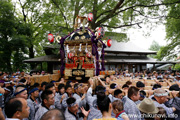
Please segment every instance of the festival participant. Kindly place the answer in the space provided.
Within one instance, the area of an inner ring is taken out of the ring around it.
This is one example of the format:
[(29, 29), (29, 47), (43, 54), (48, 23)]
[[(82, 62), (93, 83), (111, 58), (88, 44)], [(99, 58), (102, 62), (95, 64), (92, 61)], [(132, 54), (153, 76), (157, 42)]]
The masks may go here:
[(66, 83), (66, 85), (69, 85), (73, 86), (73, 82), (70, 80), (69, 79)]
[(88, 88), (86, 100), (90, 108), (90, 112), (88, 116), (88, 120), (91, 120), (95, 118), (97, 119), (98, 118), (102, 118), (102, 113), (101, 113), (99, 109), (98, 111), (97, 102), (97, 94), (104, 94), (105, 96), (105, 87), (98, 85), (100, 86), (96, 86), (95, 90), (95, 94), (93, 96), (92, 94), (93, 92), (92, 87), (93, 89), (93, 84), (94, 84), (92, 79), (89, 80), (90, 85), (89, 90)]
[(127, 69), (125, 72), (125, 77), (130, 77), (129, 71)]
[(125, 84), (122, 86), (122, 88), (125, 92), (126, 91), (129, 89), (129, 85)]
[(55, 107), (63, 111), (66, 109), (64, 107), (63, 109), (62, 102), (65, 97), (65, 93), (64, 95), (65, 91), (65, 85), (63, 84), (59, 84), (58, 87), (58, 93), (56, 94), (55, 101)]
[(84, 95), (84, 89), (82, 88), (82, 84), (77, 83), (75, 84), (74, 85), (74, 92), (73, 96), (76, 100), (76, 101), (79, 106), (79, 107), (86, 106), (86, 100), (84, 99), (86, 95), (85, 93)]
[[(110, 89), (112, 89), (114, 91), (111, 93), (111, 92), (109, 92), (109, 95), (108, 96), (110, 99), (111, 102), (115, 101), (115, 100), (120, 99), (121, 100), (120, 97), (123, 94), (122, 91), (120, 89), (117, 89), (118, 87), (117, 87), (117, 84), (113, 83), (110, 85)], [(112, 95), (114, 93), (114, 96)], [(111, 91), (109, 90), (109, 91)], [(117, 88), (116, 87), (117, 87)], [(115, 92), (116, 91), (116, 92)], [(119, 97), (119, 98), (118, 98)]]
[(130, 120), (138, 120), (142, 119), (139, 117), (141, 116), (140, 112), (136, 106), (135, 102), (139, 100), (140, 95), (139, 94), (139, 89), (137, 87), (131, 86), (128, 91), (128, 96), (123, 97), (122, 102), (123, 100), (124, 105), (124, 109), (127, 114), (128, 114)]
[(143, 78), (147, 80), (152, 80), (153, 78), (152, 79), (152, 74), (149, 70), (148, 72), (147, 70), (146, 74), (147, 75)]
[(128, 116), (127, 115), (124, 110), (123, 103), (121, 100), (115, 100), (112, 104), (113, 109), (113, 113), (117, 114), (116, 115), (117, 120), (129, 120)]
[(23, 78), (24, 79), (20, 79), (18, 83), (18, 85), (26, 85), (27, 84), (27, 80)]
[(174, 107), (169, 107), (169, 108), (165, 106), (165, 104), (163, 103), (167, 102), (167, 100), (168, 92), (167, 92), (163, 89), (161, 88), (159, 88), (155, 90), (154, 93), (154, 97), (152, 97), (152, 100), (154, 100), (154, 103), (156, 107), (163, 107), (166, 111), (167, 114), (172, 114), (175, 110), (176, 112), (176, 108)]
[(17, 97), (10, 99), (5, 105), (5, 113), (7, 117), (7, 119), (5, 120), (14, 120), (12, 119), (17, 120), (23, 120), (24, 118), (28, 118), (29, 114), (29, 108), (27, 104), (27, 101), (23, 98), (15, 98)]
[(5, 120), (5, 118), (3, 114), (2, 108), (0, 108), (0, 120)]
[(140, 89), (140, 90), (144, 90), (145, 86), (145, 84), (143, 82), (139, 81), (136, 83), (136, 87)]
[(98, 108), (101, 112), (102, 114), (102, 118), (96, 119), (92, 119), (95, 120), (118, 120), (116, 118), (112, 118), (111, 116), (112, 110), (112, 105), (110, 100), (109, 97), (104, 94), (98, 94), (97, 99), (97, 104)]
[(63, 112), (58, 109), (52, 109), (50, 110), (43, 115), (40, 120), (65, 120), (65, 118)]
[(37, 98), (38, 98), (39, 94), (39, 89), (38, 88), (33, 86), (34, 87), (31, 87), (29, 92), (30, 96), (29, 99), (27, 99), (28, 106), (30, 107), (30, 113), (28, 119), (30, 120), (34, 120), (35, 114), (39, 106), (39, 102)]
[(110, 79), (111, 78), (107, 77), (106, 78), (105, 84), (108, 85), (110, 84)]
[(60, 84), (64, 84), (64, 78), (62, 77), (63, 78), (59, 78), (59, 82)]
[(41, 85), (41, 91), (39, 93), (39, 100), (42, 101), (41, 99), (41, 95), (43, 91), (44, 91), (46, 86), (48, 83), (46, 82), (42, 82)]
[(36, 82), (36, 84), (35, 82), (33, 86), (39, 89), (40, 89), (40, 84)]
[(113, 75), (110, 75), (110, 81), (113, 81), (118, 79)]
[[(176, 112), (175, 110), (174, 115), (177, 115), (175, 116), (174, 117), (175, 120), (180, 120), (180, 90), (179, 93), (176, 95), (173, 94), (176, 93), (176, 91), (172, 91), (173, 98), (167, 102), (169, 103), (165, 104), (167, 105), (165, 106), (172, 107), (176, 108)], [(174, 92), (175, 93), (173, 93), (173, 92)], [(173, 117), (173, 116), (172, 115), (172, 117)]]
[(137, 105), (138, 108), (141, 112), (141, 117), (145, 119), (143, 120), (154, 120), (155, 118), (155, 113), (156, 115), (159, 111), (159, 110), (155, 105), (152, 99), (146, 98), (141, 102), (141, 103)]
[(11, 97), (12, 99), (13, 93), (13, 88), (10, 86), (6, 87), (4, 87), (5, 92), (4, 95), (4, 103), (8, 102)]
[[(146, 98), (146, 92), (144, 90), (140, 90), (139, 93), (140, 94), (139, 100), (135, 102), (136, 105), (140, 104), (143, 99)], [(148, 91), (148, 92), (150, 92)], [(150, 93), (149, 94), (150, 94)]]
[(114, 92), (114, 97), (120, 99), (120, 101), (123, 97), (123, 93), (122, 90), (118, 89), (117, 88)]
[(27, 91), (27, 87), (26, 89), (24, 85), (20, 85), (18, 86), (17, 86), (15, 91), (14, 96), (18, 98), (23, 98), (27, 100), (28, 96)]
[[(155, 116), (155, 120), (165, 120), (166, 118), (166, 112), (164, 108), (160, 107), (158, 107), (159, 111), (157, 114), (159, 116)], [(177, 120), (179, 120), (178, 118)]]
[(52, 91), (55, 97), (56, 95), (56, 91), (55, 87), (53, 83), (48, 83), (50, 84), (46, 84), (45, 89), (46, 90)]
[(83, 107), (81, 107), (81, 110), (84, 116), (84, 118), (79, 116), (81, 115), (78, 114), (79, 105), (78, 107), (78, 105), (75, 98), (73, 97), (69, 97), (66, 102), (67, 102), (68, 107), (66, 109), (64, 115), (65, 115), (65, 119), (68, 120), (87, 120), (87, 117), (90, 111), (89, 109), (89, 111), (85, 111)]
[(4, 87), (3, 89), (0, 85), (0, 108), (4, 108), (4, 95), (3, 95), (5, 92)]
[(5, 87), (7, 87), (11, 85), (11, 82), (9, 81), (5, 81), (7, 82), (4, 82)]
[(40, 119), (44, 113), (45, 113), (49, 110), (51, 105), (55, 105), (54, 104), (55, 99), (54, 101), (54, 95), (52, 91), (45, 90), (45, 92), (44, 90), (41, 96), (42, 102), (42, 103), (39, 107), (35, 115), (35, 119), (33, 120), (40, 120)]
[(62, 102), (62, 104), (64, 108), (67, 108), (67, 104), (66, 101), (68, 98), (73, 96), (72, 86), (69, 84), (68, 83), (65, 87), (65, 92), (66, 90), (65, 96)]
[(139, 100), (142, 101), (145, 97), (146, 99), (146, 92), (144, 90), (140, 90), (140, 96)]

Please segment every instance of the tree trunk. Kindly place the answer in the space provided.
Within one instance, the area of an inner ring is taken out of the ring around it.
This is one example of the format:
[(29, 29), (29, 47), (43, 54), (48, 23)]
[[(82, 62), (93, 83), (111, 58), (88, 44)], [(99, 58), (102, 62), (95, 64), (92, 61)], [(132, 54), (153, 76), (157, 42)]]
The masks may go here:
[[(33, 50), (34, 46), (32, 44), (29, 48), (29, 58), (34, 58), (34, 51)], [(35, 64), (33, 63), (30, 64), (32, 70), (33, 69), (35, 68)]]
[(4, 52), (4, 56), (3, 58), (4, 60), (6, 65), (5, 66), (7, 67), (3, 68), (9, 72), (12, 72), (11, 59), (12, 50), (11, 49), (11, 45), (8, 41), (8, 37), (7, 36), (9, 35), (5, 35), (4, 49), (3, 47), (4, 51), (3, 49)]
[(73, 26), (75, 23), (75, 19), (78, 15), (80, 10), (79, 5), (79, 1), (76, 1), (75, 8), (74, 16), (73, 21)]
[(97, 2), (99, 1), (95, 0), (94, 0), (93, 9), (93, 18), (94, 16), (92, 23), (91, 24), (91, 28), (95, 30), (96, 28), (96, 24), (95, 23), (97, 19)]
[(4, 52), (5, 57), (4, 55), (4, 57), (6, 65), (6, 69), (5, 70), (9, 71), (7, 72), (12, 72), (11, 59), (11, 53), (12, 53), (11, 49), (6, 49), (9, 47), (5, 47)]

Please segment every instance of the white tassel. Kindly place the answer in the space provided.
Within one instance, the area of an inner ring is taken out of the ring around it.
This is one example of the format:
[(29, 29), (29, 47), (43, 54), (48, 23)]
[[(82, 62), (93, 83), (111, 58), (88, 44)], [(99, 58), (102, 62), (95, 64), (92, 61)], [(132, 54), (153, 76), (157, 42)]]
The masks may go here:
[(94, 55), (94, 67), (95, 67), (94, 71), (95, 73), (94, 74), (96, 75), (96, 57)]
[(85, 53), (86, 52), (87, 53), (88, 52), (87, 45), (89, 43), (86, 43)]
[(68, 45), (66, 45), (67, 54), (68, 53), (70, 52)]
[[(99, 59), (100, 60), (102, 53), (102, 48), (99, 48), (98, 53), (99, 57), (98, 55)], [(100, 70), (102, 66), (101, 67), (101, 62), (99, 65)]]
[(80, 44), (79, 49), (80, 53), (81, 52), (81, 48), (82, 44)]

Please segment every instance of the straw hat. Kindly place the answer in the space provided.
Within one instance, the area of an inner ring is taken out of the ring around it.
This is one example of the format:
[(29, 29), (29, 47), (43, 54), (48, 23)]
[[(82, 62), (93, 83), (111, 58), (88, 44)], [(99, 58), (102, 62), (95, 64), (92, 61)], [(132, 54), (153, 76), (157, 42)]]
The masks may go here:
[(137, 107), (141, 112), (154, 114), (159, 112), (159, 110), (156, 106), (155, 108), (155, 105), (152, 99), (146, 98), (141, 102), (141, 103), (137, 105)]

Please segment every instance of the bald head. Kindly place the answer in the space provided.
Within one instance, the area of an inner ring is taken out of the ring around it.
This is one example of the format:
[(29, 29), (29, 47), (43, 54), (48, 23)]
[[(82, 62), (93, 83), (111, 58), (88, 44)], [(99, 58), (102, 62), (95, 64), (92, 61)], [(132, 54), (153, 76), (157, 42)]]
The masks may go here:
[(27, 97), (28, 97), (26, 88), (22, 87), (17, 87), (15, 91), (15, 95), (14, 93), (15, 97), (27, 99)]
[(59, 110), (57, 109), (52, 109), (50, 110), (43, 115), (40, 120), (65, 120), (63, 113)]

